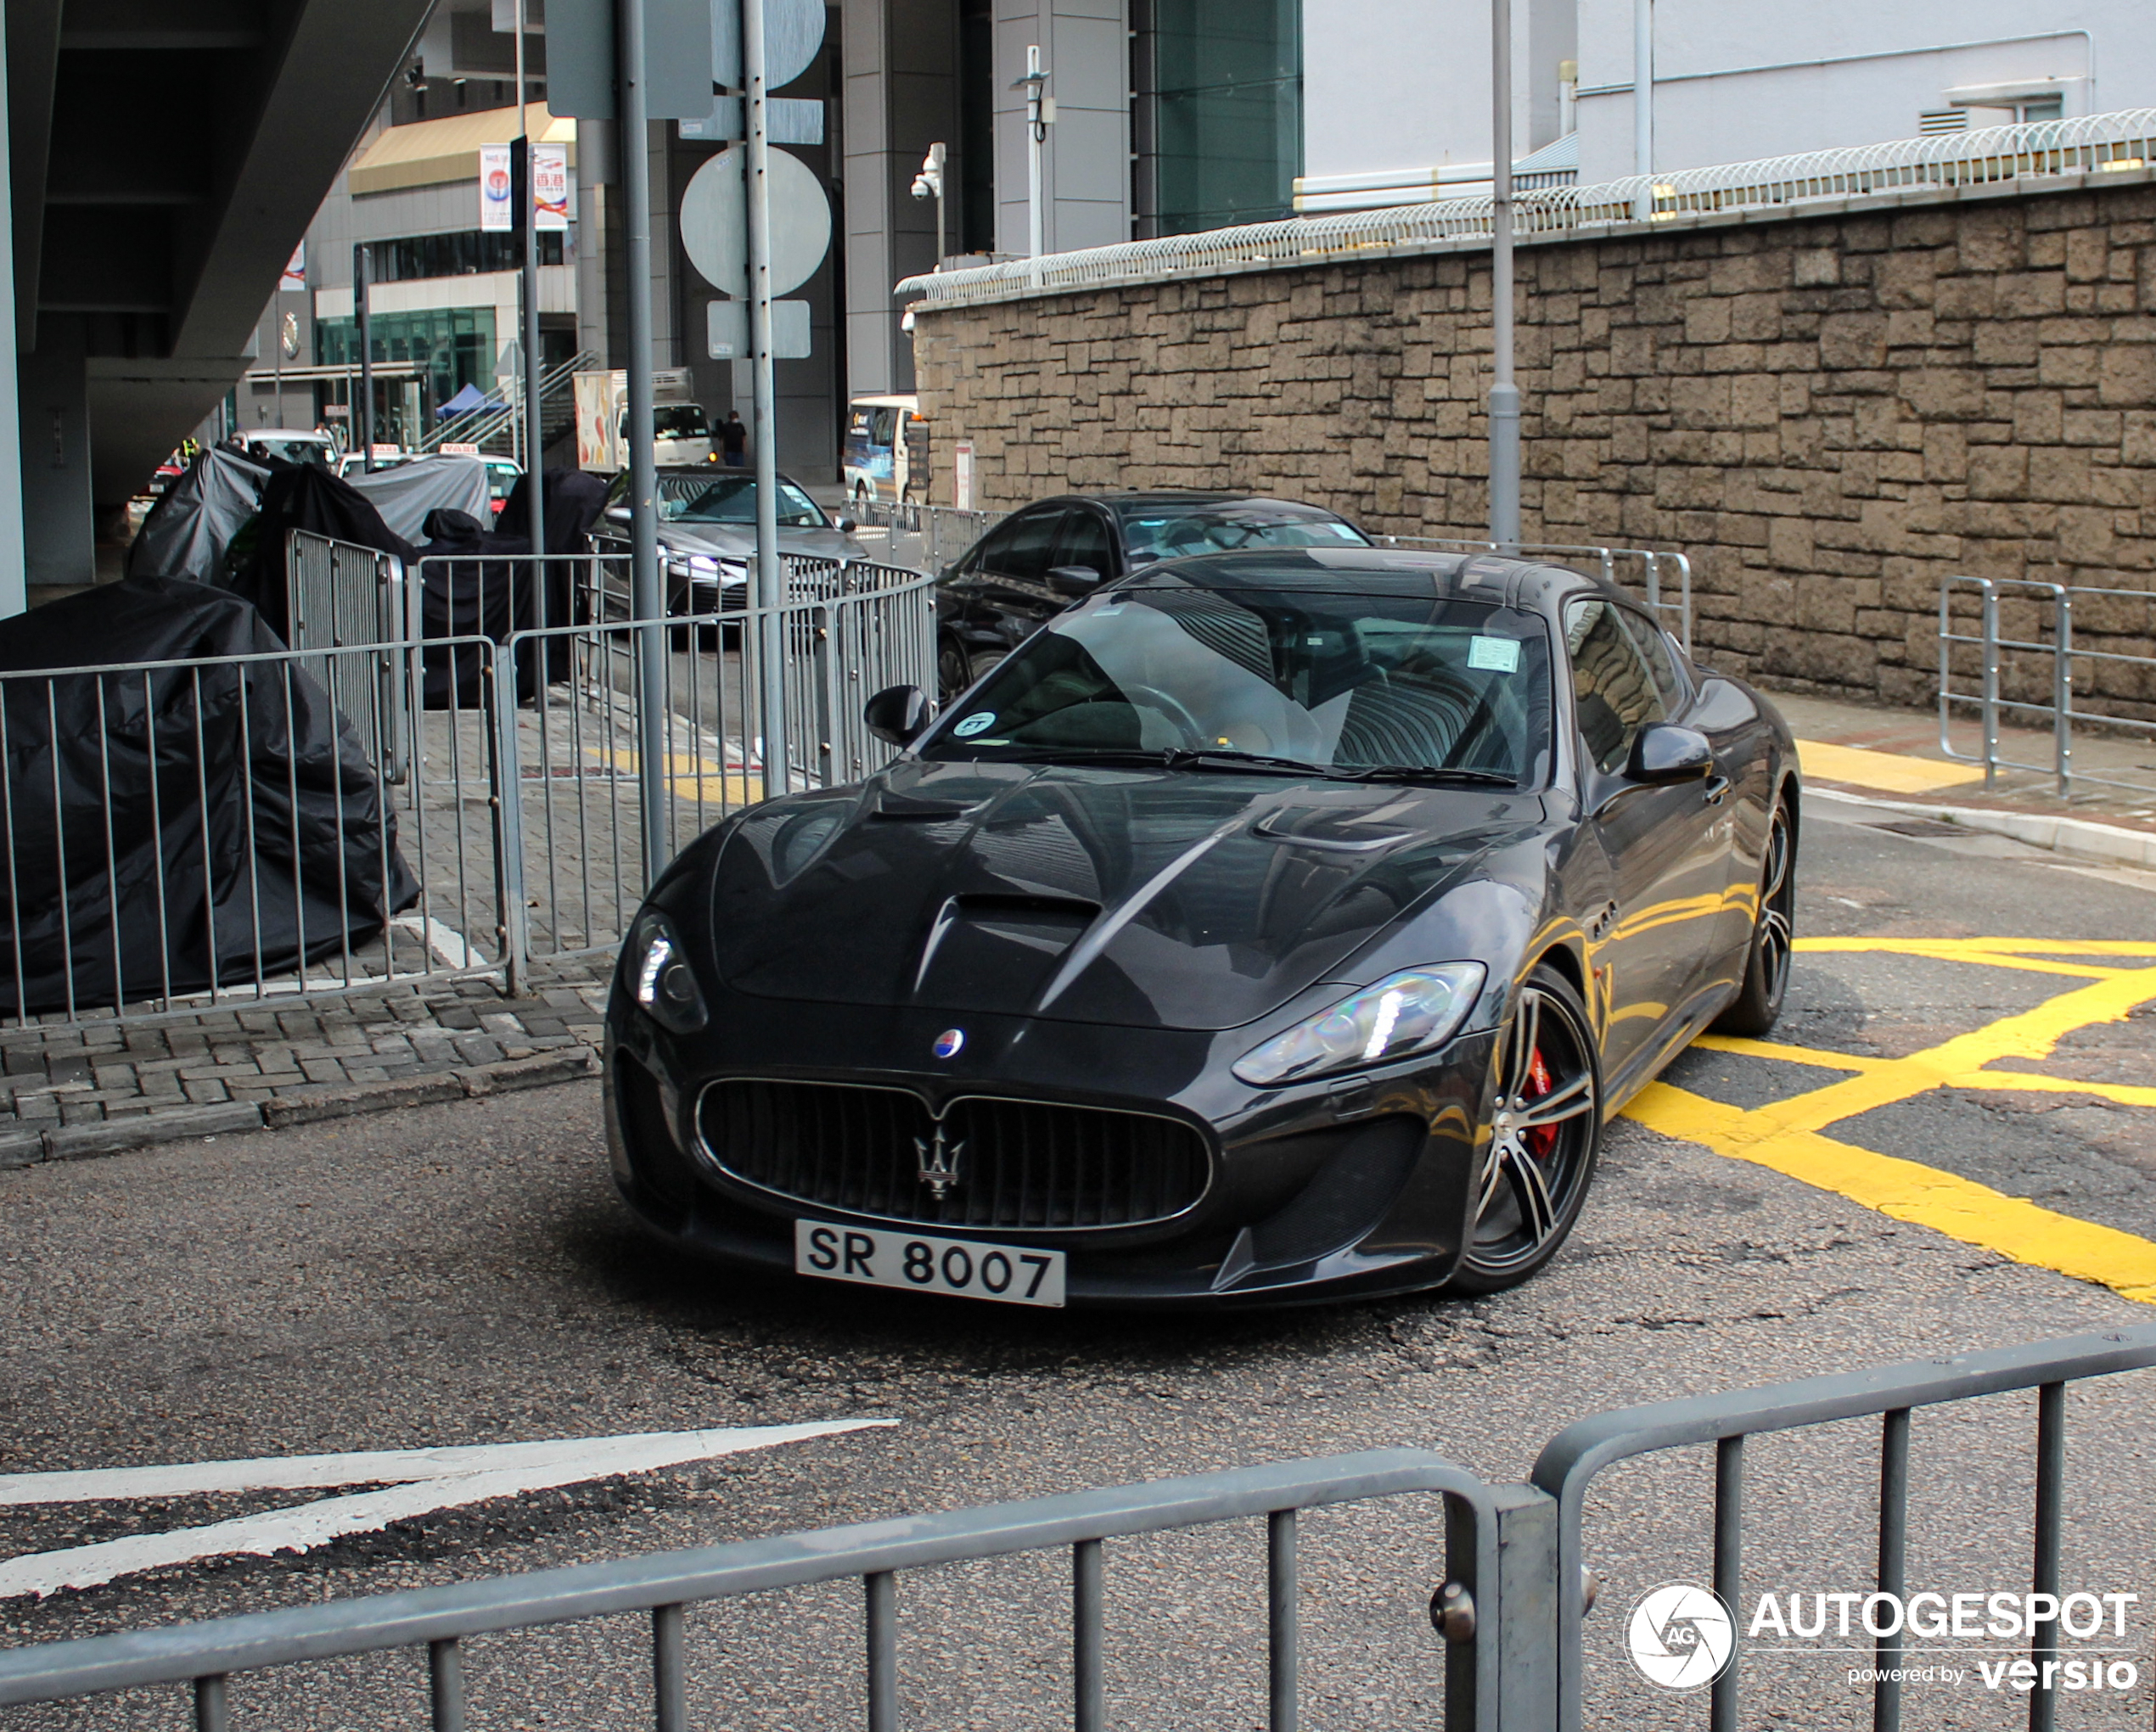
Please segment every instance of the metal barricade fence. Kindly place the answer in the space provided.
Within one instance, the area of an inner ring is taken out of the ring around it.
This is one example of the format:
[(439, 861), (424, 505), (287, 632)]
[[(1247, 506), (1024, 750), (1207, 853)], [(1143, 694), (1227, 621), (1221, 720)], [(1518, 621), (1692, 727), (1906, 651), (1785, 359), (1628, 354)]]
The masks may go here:
[[(1451, 552), (1491, 552), (1520, 558), (1547, 558), (1561, 565), (1584, 556), (1594, 562), (1604, 580), (1618, 588), (1634, 588), (1659, 622), (1679, 641), (1687, 655), (1693, 653), (1693, 573), (1688, 558), (1680, 552), (1588, 545), (1523, 543), (1504, 544), (1479, 539), (1385, 535), (1375, 538), (1378, 545), (1401, 547), (1426, 547)], [(1668, 592), (1673, 581), (1675, 596)]]
[(1451, 1603), (1461, 1609), (1447, 1651), (1446, 1724), (1459, 1732), (1497, 1732), (1504, 1684), (1496, 1664), (1501, 1645), (1472, 1633), (1496, 1616), (1499, 1562), (1496, 1508), (1489, 1488), (1448, 1460), (1419, 1450), (1399, 1449), (1238, 1470), (570, 1568), (0, 1653), (0, 1707), (56, 1700), (161, 1683), (192, 1684), (198, 1732), (228, 1732), (231, 1674), (306, 1661), (424, 1647), (435, 1732), (462, 1732), (468, 1722), (462, 1642), (477, 1635), (636, 1611), (650, 1617), (652, 1716), (660, 1732), (688, 1732), (689, 1683), (683, 1616), (688, 1606), (856, 1577), (864, 1584), (866, 1722), (870, 1732), (898, 1732), (898, 1577), (906, 1571), (1064, 1549), (1070, 1557), (1071, 1724), (1081, 1732), (1104, 1729), (1106, 1541), (1259, 1517), (1266, 1522), (1267, 1725), (1272, 1732), (1296, 1732), (1300, 1724), (1302, 1576), (1297, 1544), (1303, 1511), (1417, 1493), (1441, 1497)]
[(858, 528), (886, 535), (890, 563), (911, 565), (934, 574), (967, 550), (989, 530), (1004, 519), (1008, 513), (896, 502), (863, 502), (856, 509)]
[[(1617, 1461), (1709, 1442), (1715, 1446), (1711, 1583), (1734, 1619), (1732, 1656), (1710, 1687), (1710, 1732), (1737, 1732), (1745, 1634), (1740, 1610), (1745, 1530), (1747, 1438), (1858, 1417), (1881, 1418), (1877, 1568), (1878, 1591), (1901, 1600), (1906, 1585), (1912, 1410), (2025, 1389), (2037, 1392), (2031, 1578), (2034, 1592), (2059, 1597), (2065, 1494), (2065, 1387), (2070, 1382), (2156, 1365), (2156, 1325), (1778, 1384), (1753, 1390), (1648, 1404), (1599, 1415), (1569, 1427), (1543, 1449), (1530, 1476), (1534, 1486), (1558, 1501), (1555, 1658), (1560, 1684), (1558, 1732), (1581, 1732), (1583, 1623), (1588, 1585), (1583, 1532), (1586, 1494), (1597, 1476)], [(1891, 1675), (1906, 1646), (1901, 1628), (1877, 1639), (1873, 1732), (1900, 1732), (1901, 1681)], [(2047, 1678), (2030, 1692), (2030, 1732), (2052, 1732), (2058, 1697)], [(2033, 1658), (2056, 1650), (2053, 1643), (2032, 1643)]]
[[(1582, 1628), (1593, 1599), (1584, 1537), (1588, 1490), (1613, 1464), (1689, 1445), (1714, 1444), (1712, 1583), (1732, 1617), (1730, 1656), (1709, 1690), (1710, 1732), (1736, 1732), (1742, 1679), (1747, 1439), (1858, 1418), (1880, 1419), (1876, 1580), (1898, 1606), (1906, 1589), (1912, 1416), (1916, 1410), (2025, 1391), (2036, 1392), (2030, 1580), (2050, 1606), (2048, 1640), (2030, 1639), (2034, 1656), (2058, 1651), (2067, 1505), (2065, 1393), (2068, 1383), (2156, 1365), (2156, 1324), (1628, 1409), (1575, 1423), (1543, 1449), (1528, 1484), (1490, 1485), (1438, 1455), (1402, 1449), (1255, 1467), (336, 1601), (203, 1623), (34, 1645), (0, 1653), (0, 1707), (55, 1702), (165, 1683), (191, 1685), (197, 1728), (229, 1732), (233, 1676), (336, 1657), (426, 1649), (425, 1673), (436, 1732), (462, 1732), (468, 1722), (464, 1645), (470, 1639), (630, 1613), (648, 1617), (651, 1700), (660, 1732), (687, 1732), (693, 1686), (686, 1614), (688, 1606), (852, 1578), (862, 1583), (866, 1724), (872, 1732), (897, 1732), (900, 1674), (898, 1579), (903, 1572), (1053, 1550), (1070, 1556), (1070, 1723), (1083, 1732), (1107, 1726), (1104, 1606), (1114, 1561), (1108, 1542), (1264, 1517), (1266, 1725), (1274, 1732), (1299, 1729), (1304, 1656), (1303, 1602), (1313, 1595), (1299, 1555), (1305, 1512), (1422, 1493), (1443, 1499), (1442, 1539), (1429, 1535), (1416, 1599), (1427, 1590), (1444, 1673), (1444, 1724), (1457, 1732), (1581, 1732), (1586, 1677)], [(1904, 1619), (1875, 1640), (1874, 1732), (1899, 1732)], [(2040, 1668), (2028, 1714), (2032, 1732), (2052, 1732), (2058, 1696)], [(1145, 1594), (1159, 1593), (1159, 1567), (1139, 1566)], [(1826, 1537), (1807, 1528), (1805, 1550), (1818, 1552)]]
[[(369, 759), (370, 742), (416, 737), (417, 647), (369, 645), (0, 674), (0, 851), (4, 851), (8, 959), (0, 984), (0, 1023), (77, 1020), (95, 1012), (138, 1017), (326, 991), (501, 962), (499, 944), (490, 944), (499, 889), (485, 802), (499, 793), (504, 770), (482, 739), (447, 742), (445, 765), (478, 804), (421, 800), (415, 777), (393, 790)], [(475, 640), (450, 647), (489, 664), (495, 647)]]
[[(296, 650), (327, 650), (396, 642), (405, 636), (404, 563), (396, 557), (304, 530), (288, 531), (285, 558), (289, 647)], [(400, 727), (405, 711), (394, 693), (394, 659), (385, 655), (374, 658), (338, 658), (331, 667), (332, 697), (340, 710), (363, 731), (379, 720), (387, 730), (380, 737), (363, 736), (362, 743), (385, 781), (400, 783), (407, 775), (408, 743)]]
[[(2077, 783), (2098, 785), (2144, 796), (2156, 793), (2156, 779), (2134, 780), (2093, 773), (2074, 764), (2074, 737), (2076, 721), (2139, 737), (2156, 737), (2156, 590), (2115, 589), (2030, 580), (1996, 580), (1956, 575), (1941, 580), (1938, 603), (1938, 709), (1940, 749), (1948, 759), (1982, 766), (1986, 789), (1994, 788), (2001, 769), (2052, 776), (2061, 797), (2072, 798)], [(2018, 718), (2052, 734), (2051, 762), (2041, 765), (2007, 755), (2002, 744), (2002, 720)], [(1955, 746), (1953, 734), (1956, 710), (1974, 711), (1979, 733), (1977, 750), (1965, 753)], [(2142, 653), (2114, 646), (2139, 645)]]

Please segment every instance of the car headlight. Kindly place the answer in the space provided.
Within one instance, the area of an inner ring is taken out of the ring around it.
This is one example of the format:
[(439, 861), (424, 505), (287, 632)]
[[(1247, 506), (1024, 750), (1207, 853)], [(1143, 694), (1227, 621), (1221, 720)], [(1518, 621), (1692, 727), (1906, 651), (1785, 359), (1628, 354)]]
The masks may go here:
[(720, 562), (708, 556), (693, 555), (687, 559), (687, 568), (692, 577), (709, 580), (716, 578), (720, 569)]
[(637, 920), (624, 952), (624, 967), (637, 1005), (662, 1026), (677, 1034), (693, 1034), (705, 1027), (708, 1015), (694, 973), (687, 963), (685, 949), (664, 915), (647, 909)]
[(1251, 1051), (1232, 1067), (1236, 1077), (1255, 1086), (1272, 1086), (1336, 1072), (1388, 1062), (1437, 1046), (1453, 1034), (1471, 1008), (1486, 974), (1480, 962), (1462, 961), (1401, 972), (1354, 993)]

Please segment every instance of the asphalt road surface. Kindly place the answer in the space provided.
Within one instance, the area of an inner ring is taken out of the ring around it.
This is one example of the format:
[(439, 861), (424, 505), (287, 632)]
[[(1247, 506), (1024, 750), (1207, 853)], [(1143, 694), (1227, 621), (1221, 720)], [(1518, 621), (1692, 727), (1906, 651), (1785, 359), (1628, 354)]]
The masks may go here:
[[(731, 1285), (642, 1241), (609, 1193), (592, 1088), (564, 1089), (0, 1174), (0, 1475), (860, 1419), (895, 1423), (435, 1511), (295, 1552), (171, 1563), (81, 1590), (0, 1599), (0, 1641), (11, 1645), (1249, 1463), (1402, 1443), (1437, 1449), (1493, 1481), (1521, 1478), (1544, 1442), (1573, 1418), (1630, 1403), (2145, 1320), (2148, 1305), (2030, 1257), (2029, 1221), (2065, 1221), (2061, 1257), (2133, 1258), (2156, 1233), (2156, 992), (2121, 971), (2156, 968), (2156, 883), (1990, 840), (1894, 834), (1888, 813), (1816, 801), (1799, 879), (1803, 951), (1777, 1042), (1694, 1050), (1609, 1138), (1598, 1183), (1567, 1253), (1520, 1291), (1476, 1302), (1435, 1298), (1220, 1320), (1098, 1318), (782, 1282)], [(1221, 1729), (1264, 1724), (1262, 1534), (1246, 1526), (1108, 1547), (1110, 1724)], [(1305, 1726), (1434, 1726), (1442, 1661), (1423, 1609), (1442, 1571), (1439, 1512), (1408, 1502), (1311, 1516), (1305, 1526)], [(900, 1589), (903, 1724), (940, 1728), (1068, 1725), (1067, 1563), (1053, 1556), (904, 1578)], [(2142, 1595), (2117, 1646), (2135, 1684), (2063, 1698), (2062, 1726), (2147, 1726), (2152, 1673), (2151, 1380), (2080, 1387), (2071, 1397), (2067, 1586)], [(1608, 1583), (1587, 1628), (1591, 1724), (1704, 1727), (1705, 1699), (1652, 1689), (1623, 1657), (1628, 1610), (1653, 1584), (1708, 1577), (1712, 1461), (1692, 1450), (1613, 1471), (1591, 1509), (1587, 1553)], [(691, 1723), (700, 1729), (859, 1725), (860, 1589), (844, 1583), (697, 1611), (690, 1619)], [(1917, 1418), (1910, 1585), (1957, 1593), (2026, 1587), (2033, 1400), (2017, 1396)], [(1877, 1436), (1869, 1422), (1753, 1444), (1748, 1593), (1863, 1590), (1875, 1534)], [(475, 1727), (648, 1726), (648, 1635), (620, 1620), (470, 1645)], [(245, 1490), (0, 1506), (0, 1555), (20, 1556), (175, 1531), (306, 1501), (315, 1492)], [(236, 1679), (239, 1727), (424, 1724), (424, 1655)], [(1744, 1724), (1808, 1728), (1869, 1725), (1865, 1652), (1749, 1657)], [(1911, 1728), (2025, 1724), (2026, 1699), (1977, 1676), (2018, 1646), (1979, 1640), (1962, 1681), (1909, 1685)], [(0, 1710), (0, 1728), (188, 1724), (182, 1692), (160, 1689), (65, 1707)], [(1922, 1166), (1961, 1236), (1860, 1201), (1886, 1156)], [(2103, 958), (1987, 940), (2120, 944)], [(1982, 1069), (2036, 1076), (2026, 1088), (1968, 1079)]]

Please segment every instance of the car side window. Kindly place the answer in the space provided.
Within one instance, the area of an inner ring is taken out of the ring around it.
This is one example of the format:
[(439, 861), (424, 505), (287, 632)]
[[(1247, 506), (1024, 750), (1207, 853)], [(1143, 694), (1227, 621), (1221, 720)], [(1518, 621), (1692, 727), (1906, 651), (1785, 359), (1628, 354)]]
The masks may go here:
[(1687, 689), (1665, 633), (1645, 615), (1630, 608), (1619, 609), (1619, 617), (1646, 661), (1657, 691), (1667, 714), (1675, 715), (1682, 706)]
[(1024, 581), (1038, 581), (1051, 563), (1050, 556), (1067, 513), (1060, 507), (1021, 514), (1002, 527), (1008, 537), (991, 551), (985, 544), (978, 570)]
[(1623, 769), (1635, 737), (1642, 726), (1667, 718), (1668, 711), (1641, 652), (1620, 619), (1621, 610), (1604, 600), (1592, 599), (1574, 603), (1567, 614), (1566, 642), (1573, 671), (1575, 715), (1589, 755), (1602, 771), (1613, 774)]
[(1114, 575), (1113, 555), (1106, 522), (1093, 512), (1081, 509), (1067, 513), (1062, 532), (1049, 563), (1049, 568), (1086, 566), (1104, 580)]

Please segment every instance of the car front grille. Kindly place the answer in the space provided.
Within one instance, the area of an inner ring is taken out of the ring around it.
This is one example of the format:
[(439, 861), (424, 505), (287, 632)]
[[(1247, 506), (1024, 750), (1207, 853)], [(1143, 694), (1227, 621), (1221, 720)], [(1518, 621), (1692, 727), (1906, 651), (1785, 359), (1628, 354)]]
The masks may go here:
[(1202, 1135), (1180, 1121), (1147, 1114), (979, 1096), (952, 1101), (940, 1122), (920, 1097), (906, 1090), (817, 1083), (730, 1079), (710, 1085), (699, 1104), (699, 1125), (707, 1150), (722, 1171), (750, 1185), (813, 1205), (924, 1225), (1016, 1229), (1068, 1229), (1131, 1225), (1168, 1219), (1193, 1207), (1207, 1188), (1210, 1159)]

